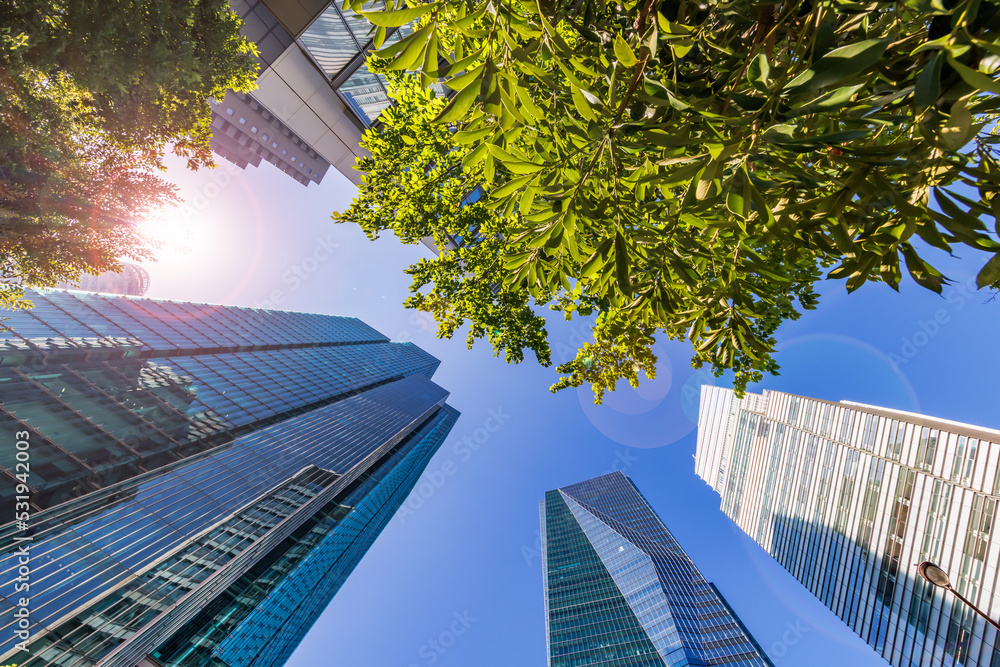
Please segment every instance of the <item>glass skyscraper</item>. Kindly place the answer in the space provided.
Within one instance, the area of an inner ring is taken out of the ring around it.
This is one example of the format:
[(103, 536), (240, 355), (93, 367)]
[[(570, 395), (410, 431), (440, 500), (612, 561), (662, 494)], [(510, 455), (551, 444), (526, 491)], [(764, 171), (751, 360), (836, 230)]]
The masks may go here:
[(930, 559), (947, 571), (955, 588), (994, 618), (1000, 615), (1000, 593), (997, 589), (998, 538), (994, 525), (999, 485), (1000, 432), (914, 414), (848, 402), (837, 403), (775, 392), (749, 393), (739, 400), (730, 389), (702, 387), (696, 460), (696, 472), (720, 494), (723, 511), (893, 666), (999, 666), (997, 632), (948, 592), (934, 588), (917, 575), (913, 564)]
[[(459, 416), (445, 402), (448, 394), (430, 380), (440, 362), (410, 343), (393, 343), (358, 319), (48, 290), (29, 294), (35, 309), (8, 313), (0, 341), (0, 431), (29, 445), (16, 450), (13, 440), (0, 448), (0, 507), (15, 508), (15, 494), (31, 496), (28, 529), (4, 515), (0, 529), (0, 664), (121, 667), (141, 665), (240, 667), (282, 665), (397, 509)], [(24, 575), (17, 551), (30, 553), (30, 574)]]
[(607, 667), (664, 667), (706, 665), (750, 667), (771, 667), (771, 663), (715, 586), (707, 581), (626, 475), (617, 472), (548, 492), (540, 505), (548, 667), (602, 666)]
[(65, 281), (56, 285), (57, 288), (108, 293), (113, 294), (135, 296), (144, 296), (150, 287), (150, 278), (148, 272), (141, 266), (127, 262), (121, 262), (121, 269), (117, 271), (107, 271), (97, 275), (83, 274), (75, 281)]

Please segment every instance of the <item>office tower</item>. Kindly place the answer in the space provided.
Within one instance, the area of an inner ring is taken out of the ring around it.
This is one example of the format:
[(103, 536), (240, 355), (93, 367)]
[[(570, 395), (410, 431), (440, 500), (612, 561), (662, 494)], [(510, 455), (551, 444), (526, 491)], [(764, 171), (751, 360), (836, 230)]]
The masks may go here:
[(249, 164), (257, 168), (262, 158), (307, 187), (311, 183), (320, 183), (330, 164), (250, 95), (229, 91), (221, 102), (213, 100), (212, 133), (211, 144), (214, 152), (243, 169)]
[[(213, 106), (213, 149), (242, 168), (266, 158), (303, 183), (319, 182), (326, 165), (331, 165), (357, 185), (362, 175), (353, 168), (356, 158), (367, 154), (359, 145), (363, 131), (375, 123), (381, 111), (392, 104), (385, 79), (368, 71), (365, 61), (373, 46), (370, 23), (352, 10), (329, 0), (231, 0), (232, 9), (244, 20), (243, 34), (258, 45), (261, 69), (254, 92), (243, 97), (230, 93), (222, 103)], [(386, 46), (413, 30), (410, 26), (390, 29), (386, 39)], [(446, 88), (436, 87), (444, 95)]]
[(929, 559), (949, 573), (956, 590), (995, 618), (1000, 614), (996, 575), (999, 540), (993, 527), (998, 491), (997, 462), (1000, 455), (1000, 432), (905, 412), (846, 402), (837, 403), (768, 391), (738, 399), (730, 389), (702, 387), (696, 458), (696, 472), (720, 494), (723, 511), (893, 666), (1000, 665), (996, 631), (948, 592), (936, 590), (917, 575), (913, 564)]
[(148, 291), (150, 284), (150, 278), (148, 273), (143, 267), (122, 261), (122, 269), (118, 271), (107, 271), (98, 275), (82, 274), (78, 280), (59, 283), (55, 287), (63, 289), (71, 289), (132, 296), (142, 296)]
[(772, 666), (769, 660), (714, 585), (707, 581), (629, 479), (619, 471), (546, 493), (540, 505), (548, 667), (568, 667), (580, 665), (613, 665), (617, 667), (663, 667), (690, 665)]
[[(2, 522), (14, 520), (15, 494), (31, 496), (30, 532), (15, 522), (0, 527), (0, 664), (77, 666), (264, 667), (282, 665), (397, 509), (458, 416), (445, 402), (447, 393), (429, 380), (440, 362), (410, 343), (393, 343), (357, 319), (70, 292), (30, 293), (35, 309), (7, 313), (9, 329), (0, 334), (0, 421), (9, 443), (0, 449), (0, 506), (12, 509)], [(30, 548), (30, 604), (19, 603), (17, 546)], [(30, 457), (30, 473), (17, 468), (21, 450), (14, 447), (15, 433)], [(25, 624), (17, 616), (24, 607), (31, 612)], [(392, 604), (389, 592), (371, 592)], [(32, 487), (27, 495), (16, 482)]]

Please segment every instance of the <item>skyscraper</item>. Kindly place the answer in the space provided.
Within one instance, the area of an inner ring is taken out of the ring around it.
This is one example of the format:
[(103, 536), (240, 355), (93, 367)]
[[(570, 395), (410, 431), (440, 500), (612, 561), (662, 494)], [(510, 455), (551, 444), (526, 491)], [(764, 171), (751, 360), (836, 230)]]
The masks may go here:
[(222, 102), (213, 100), (212, 133), (211, 144), (214, 152), (242, 169), (250, 165), (258, 167), (262, 158), (307, 187), (312, 182), (319, 184), (330, 166), (316, 151), (259, 103), (252, 95), (228, 91)]
[(934, 588), (916, 575), (913, 564), (930, 559), (945, 569), (958, 591), (995, 618), (1000, 614), (996, 569), (999, 543), (993, 524), (1000, 485), (997, 462), (1000, 455), (1000, 432), (905, 412), (846, 402), (836, 403), (771, 391), (737, 398), (730, 389), (702, 387), (696, 459), (696, 472), (720, 494), (723, 511), (893, 666), (1000, 666), (997, 632), (951, 594)]
[(150, 278), (148, 272), (141, 266), (126, 262), (121, 262), (122, 267), (120, 271), (106, 271), (98, 275), (82, 274), (78, 280), (71, 282), (63, 282), (56, 285), (57, 288), (99, 292), (122, 295), (135, 296), (143, 296), (148, 291), (150, 284)]
[[(354, 318), (52, 291), (29, 294), (35, 309), (8, 313), (8, 329), (0, 334), (0, 422), (27, 447), (0, 447), (1, 507), (15, 508), (15, 494), (30, 496), (30, 520), (0, 525), (0, 664), (83, 666), (264, 667), (283, 663), (393, 515), (456, 420), (457, 412), (445, 404), (447, 393), (429, 380), (440, 362), (410, 343), (394, 343)], [(28, 574), (21, 571), (17, 546), (30, 552)]]
[[(258, 45), (260, 70), (255, 91), (248, 95), (227, 94), (226, 99), (213, 107), (213, 150), (242, 168), (265, 159), (303, 184), (320, 181), (330, 164), (357, 185), (363, 175), (354, 169), (355, 159), (366, 154), (359, 144), (364, 130), (374, 124), (382, 111), (392, 104), (384, 77), (371, 73), (366, 66), (367, 53), (373, 49), (371, 23), (342, 3), (328, 0), (231, 0), (232, 9), (244, 20), (243, 34)], [(386, 46), (412, 32), (411, 25), (388, 29)], [(447, 94), (444, 86), (435, 86), (441, 94)]]
[(665, 667), (687, 665), (728, 665), (744, 667), (768, 667), (772, 664), (714, 585), (707, 581), (628, 478), (619, 471), (546, 493), (540, 505), (548, 667), (569, 667), (579, 665), (613, 665), (617, 667)]

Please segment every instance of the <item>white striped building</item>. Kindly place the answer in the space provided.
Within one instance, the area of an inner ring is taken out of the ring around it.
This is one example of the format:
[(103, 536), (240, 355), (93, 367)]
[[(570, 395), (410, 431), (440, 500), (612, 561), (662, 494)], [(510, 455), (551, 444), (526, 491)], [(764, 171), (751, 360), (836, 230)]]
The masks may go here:
[(846, 402), (838, 403), (767, 391), (739, 399), (728, 389), (704, 385), (701, 396), (695, 471), (721, 495), (721, 509), (893, 666), (1000, 666), (997, 632), (947, 591), (933, 588), (916, 575), (915, 563), (930, 559), (947, 571), (956, 589), (994, 618), (1000, 617), (1000, 593), (997, 589), (997, 567), (1000, 539), (993, 525), (999, 489), (1000, 432), (905, 412)]

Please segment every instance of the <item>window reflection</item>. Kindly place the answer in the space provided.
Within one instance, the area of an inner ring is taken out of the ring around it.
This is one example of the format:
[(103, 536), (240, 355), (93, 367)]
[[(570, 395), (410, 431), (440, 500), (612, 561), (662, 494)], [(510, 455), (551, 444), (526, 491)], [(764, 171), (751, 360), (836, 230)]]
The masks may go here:
[(371, 73), (366, 63), (350, 77), (339, 90), (342, 96), (360, 117), (369, 125), (376, 119), (383, 110), (391, 106), (392, 102), (387, 93), (386, 86), (382, 78)]
[(350, 60), (360, 52), (360, 47), (335, 6), (330, 6), (303, 34), (300, 39), (325, 74), (331, 77), (336, 76)]
[[(300, 42), (323, 72), (332, 80), (351, 74), (337, 89), (342, 98), (365, 125), (370, 126), (384, 110), (393, 104), (387, 92), (387, 83), (384, 77), (370, 73), (366, 63), (357, 59), (359, 55), (373, 48), (372, 40), (374, 35), (371, 22), (349, 8), (341, 9), (335, 2), (300, 36)], [(385, 39), (387, 45), (413, 33), (413, 25), (404, 25)], [(362, 11), (384, 10), (384, 0), (370, 0), (363, 5)], [(440, 96), (446, 96), (448, 92), (444, 85), (435, 83), (431, 88)]]

